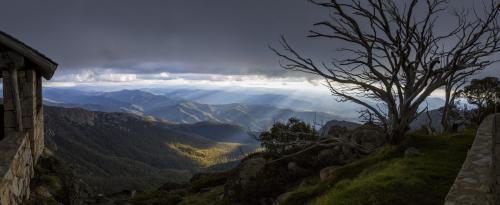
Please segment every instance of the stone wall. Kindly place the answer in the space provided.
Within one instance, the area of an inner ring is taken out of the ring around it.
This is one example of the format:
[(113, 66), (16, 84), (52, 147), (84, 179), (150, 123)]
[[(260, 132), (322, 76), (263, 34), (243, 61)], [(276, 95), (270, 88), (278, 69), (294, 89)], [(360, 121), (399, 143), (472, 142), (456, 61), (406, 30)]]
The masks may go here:
[(23, 136), (18, 136), (10, 135), (0, 142), (0, 149), (3, 153), (0, 157), (0, 176), (2, 176), (0, 183), (0, 204), (3, 205), (20, 204), (28, 198), (30, 179), (33, 175), (33, 161), (30, 141), (27, 135)]
[(465, 161), (460, 171), (445, 200), (445, 205), (466, 205), (479, 204), (484, 205), (488, 204), (493, 205), (496, 199), (495, 192), (496, 176), (495, 172), (494, 159), (495, 154), (494, 150), (495, 140), (493, 136), (493, 126), (496, 118), (494, 115), (490, 115), (483, 121), (479, 127), (474, 141), (468, 153)]
[(44, 148), (42, 96), (41, 83), (41, 76), (37, 75), (34, 70), (27, 69), (18, 71), (18, 77), (19, 95), (22, 111), (22, 125), (23, 129), (20, 132), (17, 128), (16, 113), (14, 106), (14, 98), (10, 88), (8, 72), (4, 71), (3, 74), (4, 129), (5, 138), (0, 141), (0, 205), (15, 205), (20, 204), (29, 197), (29, 191), (30, 180), (34, 173), (34, 167)]

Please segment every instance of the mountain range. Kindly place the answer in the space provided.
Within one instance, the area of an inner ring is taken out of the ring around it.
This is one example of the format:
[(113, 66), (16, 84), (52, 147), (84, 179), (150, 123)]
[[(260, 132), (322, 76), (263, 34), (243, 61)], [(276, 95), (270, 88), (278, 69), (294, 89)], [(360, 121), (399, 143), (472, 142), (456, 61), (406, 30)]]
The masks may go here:
[[(266, 105), (280, 108), (305, 111), (318, 111), (333, 114), (338, 117), (342, 117), (343, 120), (356, 121), (359, 116), (357, 111), (363, 108), (354, 102), (338, 102), (338, 98), (332, 96), (328, 93), (302, 92), (285, 91), (281, 90), (271, 89), (209, 89), (177, 87), (171, 88), (145, 88), (142, 90), (167, 96), (174, 99), (183, 99), (204, 104), (227, 104), (234, 103), (256, 105)], [(444, 103), (443, 99), (436, 97), (428, 97), (422, 108), (428, 105), (429, 110), (440, 108)], [(378, 103), (366, 98), (367, 102)]]
[(46, 104), (64, 107), (79, 107), (95, 111), (114, 112), (125, 112), (143, 116), (150, 116), (174, 123), (194, 123), (207, 121), (212, 122), (238, 125), (251, 130), (264, 130), (271, 126), (275, 121), (285, 121), (292, 117), (300, 119), (311, 124), (315, 123), (321, 125), (328, 121), (335, 119), (345, 119), (339, 116), (323, 112), (311, 111), (300, 111), (272, 106), (265, 104), (247, 104), (241, 103), (215, 104), (205, 104), (192, 101), (177, 97), (173, 98), (166, 96), (139, 90), (124, 90), (112, 92), (90, 92), (74, 90), (58, 89), (47, 89), (43, 91)]

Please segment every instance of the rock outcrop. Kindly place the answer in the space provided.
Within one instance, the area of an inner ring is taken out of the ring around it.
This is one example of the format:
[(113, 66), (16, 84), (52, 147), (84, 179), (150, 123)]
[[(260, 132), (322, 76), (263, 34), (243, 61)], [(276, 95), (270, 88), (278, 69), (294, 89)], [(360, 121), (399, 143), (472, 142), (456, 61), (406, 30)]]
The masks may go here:
[(250, 156), (242, 160), (238, 167), (230, 173), (224, 188), (224, 192), (223, 201), (229, 204), (271, 204), (278, 197), (288, 189), (299, 184), (302, 179), (306, 176), (319, 175), (322, 180), (330, 180), (335, 178), (335, 171), (343, 165), (354, 161), (367, 154), (367, 149), (369, 151), (381, 146), (385, 143), (384, 132), (372, 122), (352, 129), (338, 126), (331, 126), (328, 137), (319, 140), (326, 143), (315, 147), (313, 142), (307, 146), (307, 150), (304, 152), (305, 147), (295, 147), (278, 154), (274, 153), (261, 153)]
[(329, 135), (325, 137), (329, 137), (340, 138), (352, 143), (359, 145), (364, 148), (370, 150), (381, 146), (386, 143), (384, 131), (381, 127), (373, 123), (368, 122), (363, 125), (356, 127), (352, 129), (349, 129), (345, 127), (335, 126), (330, 127), (328, 134)]
[(335, 171), (341, 166), (331, 166), (329, 167), (328, 167), (321, 169), (320, 173), (320, 177), (321, 181), (332, 180), (336, 177), (335, 175)]
[(413, 157), (418, 156), (422, 154), (419, 150), (414, 147), (410, 147), (406, 149), (404, 153), (404, 156), (407, 157)]
[(268, 173), (271, 170), (264, 170), (266, 167), (266, 160), (263, 156), (255, 156), (242, 161), (238, 167), (234, 170), (232, 172), (226, 181), (224, 195), (224, 199), (228, 201), (242, 201), (242, 199), (246, 199), (251, 198), (252, 193), (260, 193), (259, 189), (264, 188), (259, 182), (262, 182), (262, 174)]
[(96, 195), (90, 186), (86, 184), (80, 179), (75, 176), (72, 171), (59, 160), (48, 150), (45, 150), (34, 169), (34, 176), (30, 184), (30, 188), (31, 190), (29, 200), (23, 203), (27, 205), (48, 204), (65, 204), (69, 205), (92, 204), (96, 204)]

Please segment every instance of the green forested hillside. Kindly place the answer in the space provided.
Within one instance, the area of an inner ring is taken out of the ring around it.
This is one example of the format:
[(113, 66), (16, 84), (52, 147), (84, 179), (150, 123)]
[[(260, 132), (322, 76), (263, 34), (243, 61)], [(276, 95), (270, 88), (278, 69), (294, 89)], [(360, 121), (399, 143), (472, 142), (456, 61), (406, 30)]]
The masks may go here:
[[(45, 111), (45, 132), (47, 147), (55, 152), (57, 156), (67, 162), (77, 173), (81, 177), (102, 192), (113, 192), (125, 189), (145, 189), (154, 188), (168, 181), (174, 181), (179, 182), (188, 180), (192, 173), (203, 167), (233, 159), (237, 159), (241, 150), (251, 150), (251, 147), (237, 143), (227, 143), (219, 142), (191, 133), (186, 130), (176, 130), (164, 123), (152, 119), (124, 113), (113, 113), (95, 112), (77, 108), (63, 108), (46, 106)], [(189, 149), (179, 149), (180, 147)]]

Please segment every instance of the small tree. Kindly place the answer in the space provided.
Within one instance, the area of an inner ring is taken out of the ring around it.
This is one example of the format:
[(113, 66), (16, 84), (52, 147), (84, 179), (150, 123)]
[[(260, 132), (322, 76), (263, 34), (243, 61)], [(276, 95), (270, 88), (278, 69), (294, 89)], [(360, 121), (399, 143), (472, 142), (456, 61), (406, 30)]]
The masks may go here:
[(404, 139), (410, 124), (420, 113), (419, 108), (421, 104), (434, 90), (445, 86), (449, 79), (468, 75), (493, 63), (491, 55), (500, 51), (499, 5), (493, 0), (485, 8), (484, 12), (469, 15), (455, 12), (457, 23), (444, 33), (436, 31), (436, 23), (447, 6), (447, 0), (430, 0), (424, 1), (412, 0), (403, 5), (398, 0), (352, 0), (348, 1), (336, 0), (323, 1), (319, 0), (309, 0), (316, 5), (328, 9), (331, 18), (315, 24), (315, 29), (310, 31), (309, 37), (340, 41), (349, 45), (338, 49), (340, 53), (328, 63), (315, 61), (296, 50), (282, 37), (282, 51), (270, 48), (287, 63), (280, 64), (285, 69), (313, 74), (324, 78), (332, 94), (339, 97), (344, 101), (350, 101), (365, 107), (386, 130), (388, 143), (399, 144)]
[(296, 145), (300, 145), (301, 142), (308, 141), (313, 141), (318, 140), (319, 136), (318, 132), (314, 128), (314, 127), (298, 119), (294, 118), (290, 118), (287, 123), (277, 122), (268, 130), (264, 132), (259, 135), (258, 139), (261, 143), (262, 146), (271, 152), (276, 152), (280, 153)]
[(473, 120), (477, 123), (480, 123), (486, 116), (494, 111), (495, 107), (495, 99), (500, 93), (500, 82), (498, 78), (494, 77), (488, 77), (481, 79), (476, 79), (472, 80), (470, 84), (464, 87), (464, 89), (460, 92), (462, 97), (467, 99), (468, 103), (472, 104), (476, 106), (476, 113)]

